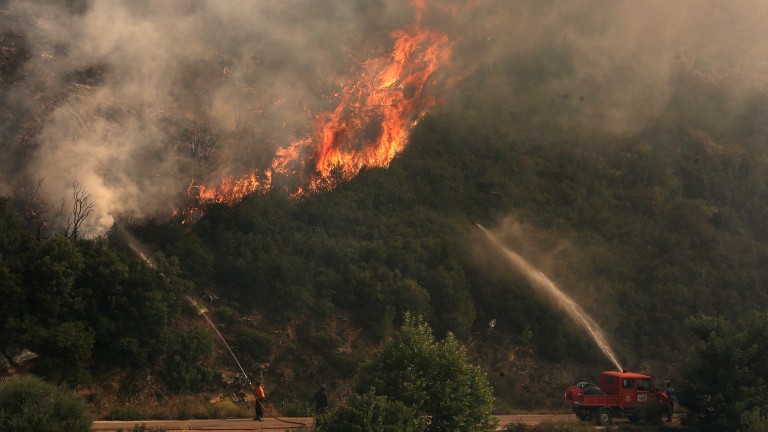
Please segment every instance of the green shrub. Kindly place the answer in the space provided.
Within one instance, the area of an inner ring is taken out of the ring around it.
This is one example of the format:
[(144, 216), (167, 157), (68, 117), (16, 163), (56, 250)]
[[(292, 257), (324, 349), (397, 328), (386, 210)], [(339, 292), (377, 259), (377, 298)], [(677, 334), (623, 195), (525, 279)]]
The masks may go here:
[(356, 376), (356, 392), (359, 394), (373, 388), (375, 393), (413, 408), (421, 415), (431, 420), (425, 430), (430, 432), (493, 431), (498, 421), (491, 415), (494, 401), (487, 375), (477, 367), (469, 363), (466, 350), (450, 332), (444, 341), (436, 341), (429, 326), (422, 319), (406, 314), (405, 324), (396, 338), (387, 343), (382, 352), (361, 367)]
[(173, 402), (169, 408), (171, 412), (170, 417), (181, 420), (197, 419), (206, 418), (207, 416), (207, 402), (192, 396), (184, 396)]
[(377, 396), (372, 390), (363, 395), (351, 394), (345, 403), (318, 420), (317, 432), (349, 432), (366, 431), (389, 432), (415, 432), (424, 430), (428, 422), (427, 418), (406, 405), (383, 396)]
[(272, 338), (267, 334), (251, 329), (246, 328), (240, 330), (237, 335), (233, 345), (237, 352), (249, 357), (256, 362), (262, 361), (262, 359), (268, 358), (272, 350)]
[(763, 415), (759, 409), (756, 409), (746, 412), (741, 415), (741, 431), (746, 432), (768, 432), (768, 418), (764, 415)]
[(123, 421), (140, 420), (145, 416), (141, 412), (134, 408), (130, 407), (116, 407), (109, 412), (105, 417), (106, 420), (116, 420)]
[(305, 417), (312, 416), (315, 410), (308, 400), (294, 399), (289, 400), (284, 400), (278, 403), (275, 403), (276, 410), (281, 413), (281, 415), (288, 417)]
[(240, 319), (240, 314), (234, 309), (226, 306), (222, 306), (215, 309), (215, 316), (217, 321), (225, 325), (233, 325), (237, 323)]
[(744, 430), (759, 430), (760, 416), (768, 405), (768, 336), (768, 314), (762, 313), (745, 316), (734, 322), (722, 317), (702, 316), (688, 319), (687, 323), (698, 342), (693, 353), (681, 367), (683, 383), (678, 394), (679, 404), (687, 408), (687, 414), (684, 420), (686, 426), (699, 431)]
[(39, 378), (31, 376), (3, 378), (0, 382), (0, 431), (29, 432), (90, 432), (92, 421), (86, 404), (73, 393), (45, 382)]
[(250, 417), (250, 410), (236, 404), (231, 399), (224, 399), (208, 406), (206, 416), (209, 418), (223, 419), (228, 418)]
[(212, 336), (204, 331), (198, 329), (192, 331), (185, 335), (177, 334), (170, 340), (168, 349), (169, 353), (161, 369), (161, 375), (170, 390), (182, 393), (196, 392), (213, 388), (220, 378), (218, 371), (201, 363), (214, 353), (214, 342)]

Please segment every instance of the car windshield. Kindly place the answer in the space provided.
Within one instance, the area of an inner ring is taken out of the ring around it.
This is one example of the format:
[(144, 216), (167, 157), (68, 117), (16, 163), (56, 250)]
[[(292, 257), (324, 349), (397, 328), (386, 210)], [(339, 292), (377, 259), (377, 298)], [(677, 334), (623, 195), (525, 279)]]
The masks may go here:
[(642, 391), (650, 391), (651, 389), (651, 384), (650, 380), (646, 379), (640, 379), (638, 380), (637, 381), (637, 390)]

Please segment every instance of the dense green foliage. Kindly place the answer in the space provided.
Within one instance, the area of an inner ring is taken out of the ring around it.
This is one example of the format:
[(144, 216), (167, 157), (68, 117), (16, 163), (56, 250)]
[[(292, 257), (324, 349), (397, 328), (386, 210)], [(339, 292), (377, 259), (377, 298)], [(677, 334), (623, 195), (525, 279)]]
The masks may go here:
[(355, 378), (355, 391), (360, 395), (372, 390), (374, 394), (415, 409), (418, 415), (429, 419), (424, 430), (435, 432), (442, 431), (494, 431), (496, 419), (492, 417), (493, 397), (486, 373), (468, 362), (466, 350), (450, 332), (443, 341), (436, 341), (429, 326), (423, 320), (407, 315), (405, 324), (395, 338), (387, 343), (381, 352), (360, 368)]
[[(247, 198), (233, 207), (213, 205), (193, 227), (156, 222), (134, 228), (142, 239), (168, 255), (178, 257), (184, 274), (200, 286), (211, 286), (240, 312), (263, 309), (274, 319), (288, 319), (310, 313), (323, 318), (336, 309), (347, 310), (368, 333), (384, 338), (396, 328), (406, 310), (423, 315), (440, 336), (449, 331), (463, 339), (495, 319), (496, 330), (550, 360), (578, 359), (608, 365), (587, 337), (537, 294), (482, 242), (474, 223), (495, 227), (511, 215), (523, 234), (503, 238), (571, 295), (606, 329), (621, 359), (657, 358), (672, 363), (687, 349), (689, 334), (682, 321), (698, 312), (730, 316), (768, 305), (762, 270), (768, 260), (768, 230), (763, 222), (768, 216), (768, 151), (761, 143), (766, 131), (759, 107), (764, 96), (757, 96), (738, 111), (726, 108), (724, 94), (693, 76), (680, 75), (663, 116), (624, 136), (555, 126), (568, 113), (555, 106), (549, 116), (512, 115), (504, 100), (534, 100), (542, 89), (524, 87), (527, 78), (544, 80), (558, 69), (531, 60), (526, 70), (511, 59), (462, 82), (447, 106), (423, 120), (414, 132), (409, 148), (386, 170), (370, 169), (330, 192), (293, 201), (276, 192)], [(484, 78), (488, 73), (522, 77), (499, 88)], [(486, 249), (484, 259), (473, 251)]]
[(178, 262), (161, 254), (157, 258), (157, 269), (150, 268), (113, 242), (112, 236), (88, 240), (74, 240), (58, 237), (38, 242), (29, 237), (14, 220), (4, 201), (0, 203), (0, 221), (3, 225), (0, 249), (0, 273), (4, 276), (0, 285), (0, 295), (4, 299), (0, 316), (0, 347), (4, 350), (27, 348), (38, 355), (36, 371), (50, 378), (58, 377), (73, 383), (88, 382), (93, 369), (99, 365), (140, 367), (155, 364), (175, 346), (169, 343), (174, 337), (176, 322), (180, 317), (185, 293), (190, 290), (189, 283), (178, 278)]
[(679, 393), (679, 402), (688, 408), (687, 423), (696, 430), (705, 431), (737, 430), (744, 431), (766, 430), (767, 424), (768, 410), (768, 320), (766, 314), (753, 314), (736, 322), (714, 317), (700, 317), (689, 320), (689, 325), (698, 342), (694, 354), (682, 367), (684, 384)]
[(214, 350), (214, 342), (209, 333), (201, 330), (194, 330), (185, 335), (175, 334), (168, 340), (167, 355), (161, 369), (160, 374), (170, 390), (176, 392), (198, 392), (213, 389), (219, 382), (219, 373), (216, 369), (202, 365), (203, 361), (210, 357)]
[(358, 432), (371, 431), (394, 432), (413, 432), (424, 431), (427, 423), (426, 418), (416, 410), (396, 400), (382, 396), (378, 396), (372, 391), (362, 394), (353, 393), (346, 399), (345, 404), (337, 408), (327, 415), (320, 418), (316, 430), (320, 432)]
[[(691, 336), (684, 319), (701, 313), (731, 319), (768, 307), (765, 272), (768, 261), (768, 111), (764, 92), (736, 100), (728, 89), (684, 70), (674, 76), (664, 110), (618, 135), (578, 123), (586, 117), (577, 98), (552, 93), (551, 85), (570, 70), (569, 54), (509, 58), (478, 68), (453, 88), (443, 107), (420, 120), (405, 151), (386, 169), (368, 169), (329, 192), (292, 200), (278, 191), (247, 197), (236, 205), (211, 204), (201, 219), (190, 225), (164, 219), (136, 222), (130, 229), (158, 253), (158, 269), (150, 269), (130, 255), (112, 234), (92, 240), (40, 239), (25, 230), (4, 199), (0, 208), (0, 348), (28, 348), (40, 354), (40, 373), (82, 381), (96, 368), (155, 366), (176, 392), (198, 391), (218, 384), (203, 358), (212, 354), (211, 341), (198, 332), (186, 340), (175, 333), (185, 294), (207, 290), (220, 299), (211, 307), (217, 321), (250, 372), (277, 352), (300, 352), (294, 343), (305, 344), (322, 364), (315, 370), (350, 379), (356, 358), (344, 351), (338, 335), (293, 323), (347, 318), (374, 344), (394, 334), (407, 311), (424, 317), (440, 338), (452, 332), (458, 340), (493, 340), (494, 346), (513, 347), (542, 359), (611, 367), (587, 337), (508, 266), (481, 237), (474, 223), (497, 229), (502, 240), (547, 274), (604, 326), (620, 360), (635, 369), (651, 359), (671, 365), (689, 353)], [(531, 408), (537, 400), (511, 385), (508, 373), (496, 390), (523, 408)], [(282, 342), (269, 331), (290, 322), (298, 338)], [(488, 368), (514, 367), (511, 349), (486, 363)], [(754, 421), (765, 413), (752, 410), (744, 420)], [(362, 398), (361, 407), (379, 403)]]
[(62, 431), (77, 432), (87, 432), (91, 430), (92, 423), (87, 405), (74, 393), (47, 383), (41, 379), (30, 375), (22, 377), (13, 377), (0, 379), (0, 430), (4, 431), (25, 432), (58, 432)]

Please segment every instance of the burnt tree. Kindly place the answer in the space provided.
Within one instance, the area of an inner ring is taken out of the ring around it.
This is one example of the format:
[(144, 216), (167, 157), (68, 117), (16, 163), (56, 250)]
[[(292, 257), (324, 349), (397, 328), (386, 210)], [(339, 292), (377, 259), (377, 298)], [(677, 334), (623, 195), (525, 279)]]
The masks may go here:
[(220, 133), (219, 129), (215, 124), (211, 124), (200, 122), (196, 122), (192, 126), (184, 131), (182, 138), (183, 142), (194, 159), (204, 161), (210, 161), (215, 150), (218, 145), (220, 137)]
[(90, 201), (91, 195), (86, 191), (85, 187), (77, 182), (73, 182), (73, 191), (72, 195), (73, 199), (73, 204), (72, 211), (67, 220), (67, 230), (68, 236), (74, 239), (78, 239), (82, 225), (88, 217), (93, 212), (93, 205)]

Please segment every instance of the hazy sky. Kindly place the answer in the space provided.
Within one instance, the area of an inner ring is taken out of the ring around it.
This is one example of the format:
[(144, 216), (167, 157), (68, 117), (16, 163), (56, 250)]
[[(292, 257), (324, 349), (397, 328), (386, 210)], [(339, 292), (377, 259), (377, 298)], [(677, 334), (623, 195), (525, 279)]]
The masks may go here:
[[(406, 0), (330, 1), (306, 0), (20, 1), (0, 1), (0, 29), (23, 38), (29, 57), (11, 85), (0, 87), (0, 135), (2, 150), (0, 193), (12, 194), (22, 177), (43, 178), (44, 198), (54, 205), (70, 195), (74, 180), (86, 187), (96, 208), (87, 231), (93, 234), (107, 230), (117, 216), (167, 214), (179, 205), (182, 193), (194, 176), (215, 182), (219, 177), (240, 174), (270, 161), (275, 150), (311, 131), (314, 113), (334, 108), (340, 86), (362, 61), (389, 48), (392, 31), (413, 24), (415, 7)], [(727, 1), (467, 0), (428, 1), (423, 25), (446, 33), (455, 45), (451, 64), (437, 72), (456, 81), (475, 73), (489, 74), (489, 79), (518, 93), (500, 92), (524, 110), (547, 109), (541, 99), (585, 96), (571, 124), (615, 134), (631, 133), (661, 115), (669, 98), (675, 73), (682, 68), (726, 87), (734, 97), (764, 90), (768, 59), (768, 3), (759, 0)], [(192, 156), (187, 145), (191, 131), (218, 137), (216, 150), (207, 161)], [(547, 63), (558, 65), (546, 74), (514, 75), (493, 65), (520, 62)], [(432, 91), (452, 92), (450, 85)]]

